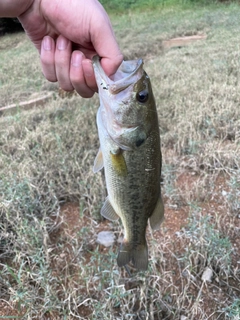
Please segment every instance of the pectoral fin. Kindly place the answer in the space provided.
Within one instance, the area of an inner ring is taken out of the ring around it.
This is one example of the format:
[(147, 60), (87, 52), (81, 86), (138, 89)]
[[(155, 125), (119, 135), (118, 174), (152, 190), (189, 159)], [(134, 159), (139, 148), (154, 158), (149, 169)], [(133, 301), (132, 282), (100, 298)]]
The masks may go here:
[(161, 223), (163, 222), (164, 218), (164, 207), (161, 196), (160, 196), (158, 200), (155, 208), (152, 214), (149, 219), (150, 221), (150, 225), (153, 231), (159, 229)]
[(108, 197), (107, 197), (104, 203), (102, 209), (101, 207), (101, 212), (100, 212), (103, 217), (109, 220), (113, 221), (118, 219), (119, 217), (113, 208), (110, 202)]
[(123, 155), (123, 151), (122, 149), (118, 149), (117, 151), (112, 152), (112, 151), (110, 152), (111, 162), (114, 169), (117, 174), (118, 175), (123, 177), (127, 176), (127, 166)]
[(93, 172), (95, 173), (101, 170), (104, 166), (103, 161), (103, 157), (101, 149), (99, 149), (98, 153), (94, 161)]

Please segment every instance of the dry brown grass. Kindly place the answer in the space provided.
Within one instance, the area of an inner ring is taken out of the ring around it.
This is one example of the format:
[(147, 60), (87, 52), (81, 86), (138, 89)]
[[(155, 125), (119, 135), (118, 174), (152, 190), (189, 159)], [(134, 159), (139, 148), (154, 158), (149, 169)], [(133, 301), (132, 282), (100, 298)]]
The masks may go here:
[[(118, 240), (122, 231), (119, 222), (111, 223), (101, 219), (99, 212), (106, 194), (103, 176), (92, 172), (92, 165), (99, 146), (95, 121), (98, 104), (97, 96), (87, 101), (75, 95), (61, 98), (57, 95), (43, 108), (0, 117), (0, 317), (17, 315), (25, 319), (166, 319), (179, 320), (190, 319), (239, 319), (240, 307), (239, 235), (240, 231), (240, 160), (239, 55), (238, 34), (239, 6), (230, 7), (173, 12), (169, 10), (137, 14), (131, 13), (113, 18), (114, 27), (121, 46), (127, 57), (143, 57), (147, 71), (151, 78), (158, 108), (164, 164), (163, 169), (163, 193), (166, 210), (166, 219), (160, 231), (153, 234), (148, 230), (147, 234), (150, 251), (150, 264), (148, 272), (136, 274), (132, 269), (133, 278), (116, 266), (117, 241), (109, 250), (96, 243), (96, 234), (102, 230), (112, 230)], [(0, 51), (0, 86), (1, 106), (30, 98), (33, 93), (57, 89), (45, 81), (41, 75), (37, 54), (22, 33), (1, 38)], [(164, 51), (161, 41), (172, 37), (199, 33), (207, 33), (207, 40), (185, 47)], [(213, 271), (212, 282), (205, 282), (200, 278), (207, 267)]]

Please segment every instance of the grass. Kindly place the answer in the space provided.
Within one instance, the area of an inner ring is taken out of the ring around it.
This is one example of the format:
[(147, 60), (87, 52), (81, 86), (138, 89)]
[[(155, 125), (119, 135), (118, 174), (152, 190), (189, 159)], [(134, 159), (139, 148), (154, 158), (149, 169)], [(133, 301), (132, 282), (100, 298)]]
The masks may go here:
[(238, 299), (236, 299), (231, 306), (230, 306), (226, 309), (227, 311), (228, 317), (231, 319), (238, 319), (240, 316), (240, 300)]
[(122, 14), (129, 10), (137, 10), (141, 11), (151, 9), (161, 9), (172, 8), (176, 9), (183, 8), (197, 8), (203, 6), (209, 6), (218, 4), (225, 1), (225, 4), (237, 3), (239, 1), (229, 0), (222, 1), (214, 0), (137, 0), (139, 1), (133, 0), (123, 0), (120, 2), (116, 0), (100, 0), (100, 1), (107, 11), (114, 13)]
[[(58, 94), (57, 87), (49, 83), (42, 77), (37, 53), (23, 34), (8, 35), (0, 40), (0, 86), (1, 106), (30, 99), (35, 93), (52, 90), (56, 93), (54, 98), (46, 104), (44, 109), (20, 110), (15, 114), (0, 117), (0, 318), (47, 319), (160, 319), (238, 319), (240, 294), (239, 247), (240, 222), (239, 218), (240, 166), (239, 53), (239, 7), (234, 4), (226, 6), (176, 9), (168, 6), (142, 12), (129, 10), (125, 13), (111, 16), (116, 35), (126, 58), (142, 57), (151, 80), (158, 108), (163, 154), (163, 194), (166, 211), (166, 220), (161, 229), (153, 234), (148, 229), (147, 234), (150, 252), (149, 270), (145, 273), (134, 273), (132, 278), (116, 264), (117, 243), (108, 249), (96, 244), (96, 234), (102, 230), (112, 230), (118, 240), (123, 230), (119, 222), (109, 223), (101, 218), (99, 212), (106, 195), (104, 176), (92, 173), (92, 165), (99, 146), (95, 121), (98, 104), (98, 97), (87, 100), (74, 95), (61, 98)], [(207, 33), (207, 40), (195, 43), (186, 47), (164, 50), (162, 41), (171, 37)], [(201, 281), (202, 274), (208, 266), (213, 272), (212, 282)]]
[[(1, 52), (1, 61), (3, 61), (0, 66), (0, 74), (1, 100), (0, 105), (1, 107), (20, 102), (34, 94), (45, 89), (42, 87), (44, 84), (38, 63), (36, 61), (37, 54), (29, 44), (27, 38), (21, 34), (14, 34), (4, 37), (4, 44), (1, 40), (0, 48)], [(16, 61), (18, 61), (18, 65), (16, 67)]]

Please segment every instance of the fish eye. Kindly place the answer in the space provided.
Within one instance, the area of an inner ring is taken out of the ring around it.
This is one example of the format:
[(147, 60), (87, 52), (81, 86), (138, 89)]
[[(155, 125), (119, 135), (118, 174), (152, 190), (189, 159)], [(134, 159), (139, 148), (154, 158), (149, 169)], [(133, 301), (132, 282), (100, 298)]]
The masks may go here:
[(140, 139), (136, 141), (136, 147), (140, 147), (145, 141), (145, 139)]
[(148, 91), (146, 90), (142, 90), (144, 91), (141, 91), (136, 94), (136, 99), (141, 103), (145, 103), (148, 99)]

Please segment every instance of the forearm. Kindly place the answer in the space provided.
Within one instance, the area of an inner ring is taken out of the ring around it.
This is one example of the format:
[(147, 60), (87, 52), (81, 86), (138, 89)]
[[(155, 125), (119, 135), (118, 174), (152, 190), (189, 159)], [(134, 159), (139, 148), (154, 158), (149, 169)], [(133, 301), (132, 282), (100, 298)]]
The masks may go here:
[(0, 17), (18, 17), (30, 7), (34, 0), (0, 0)]

